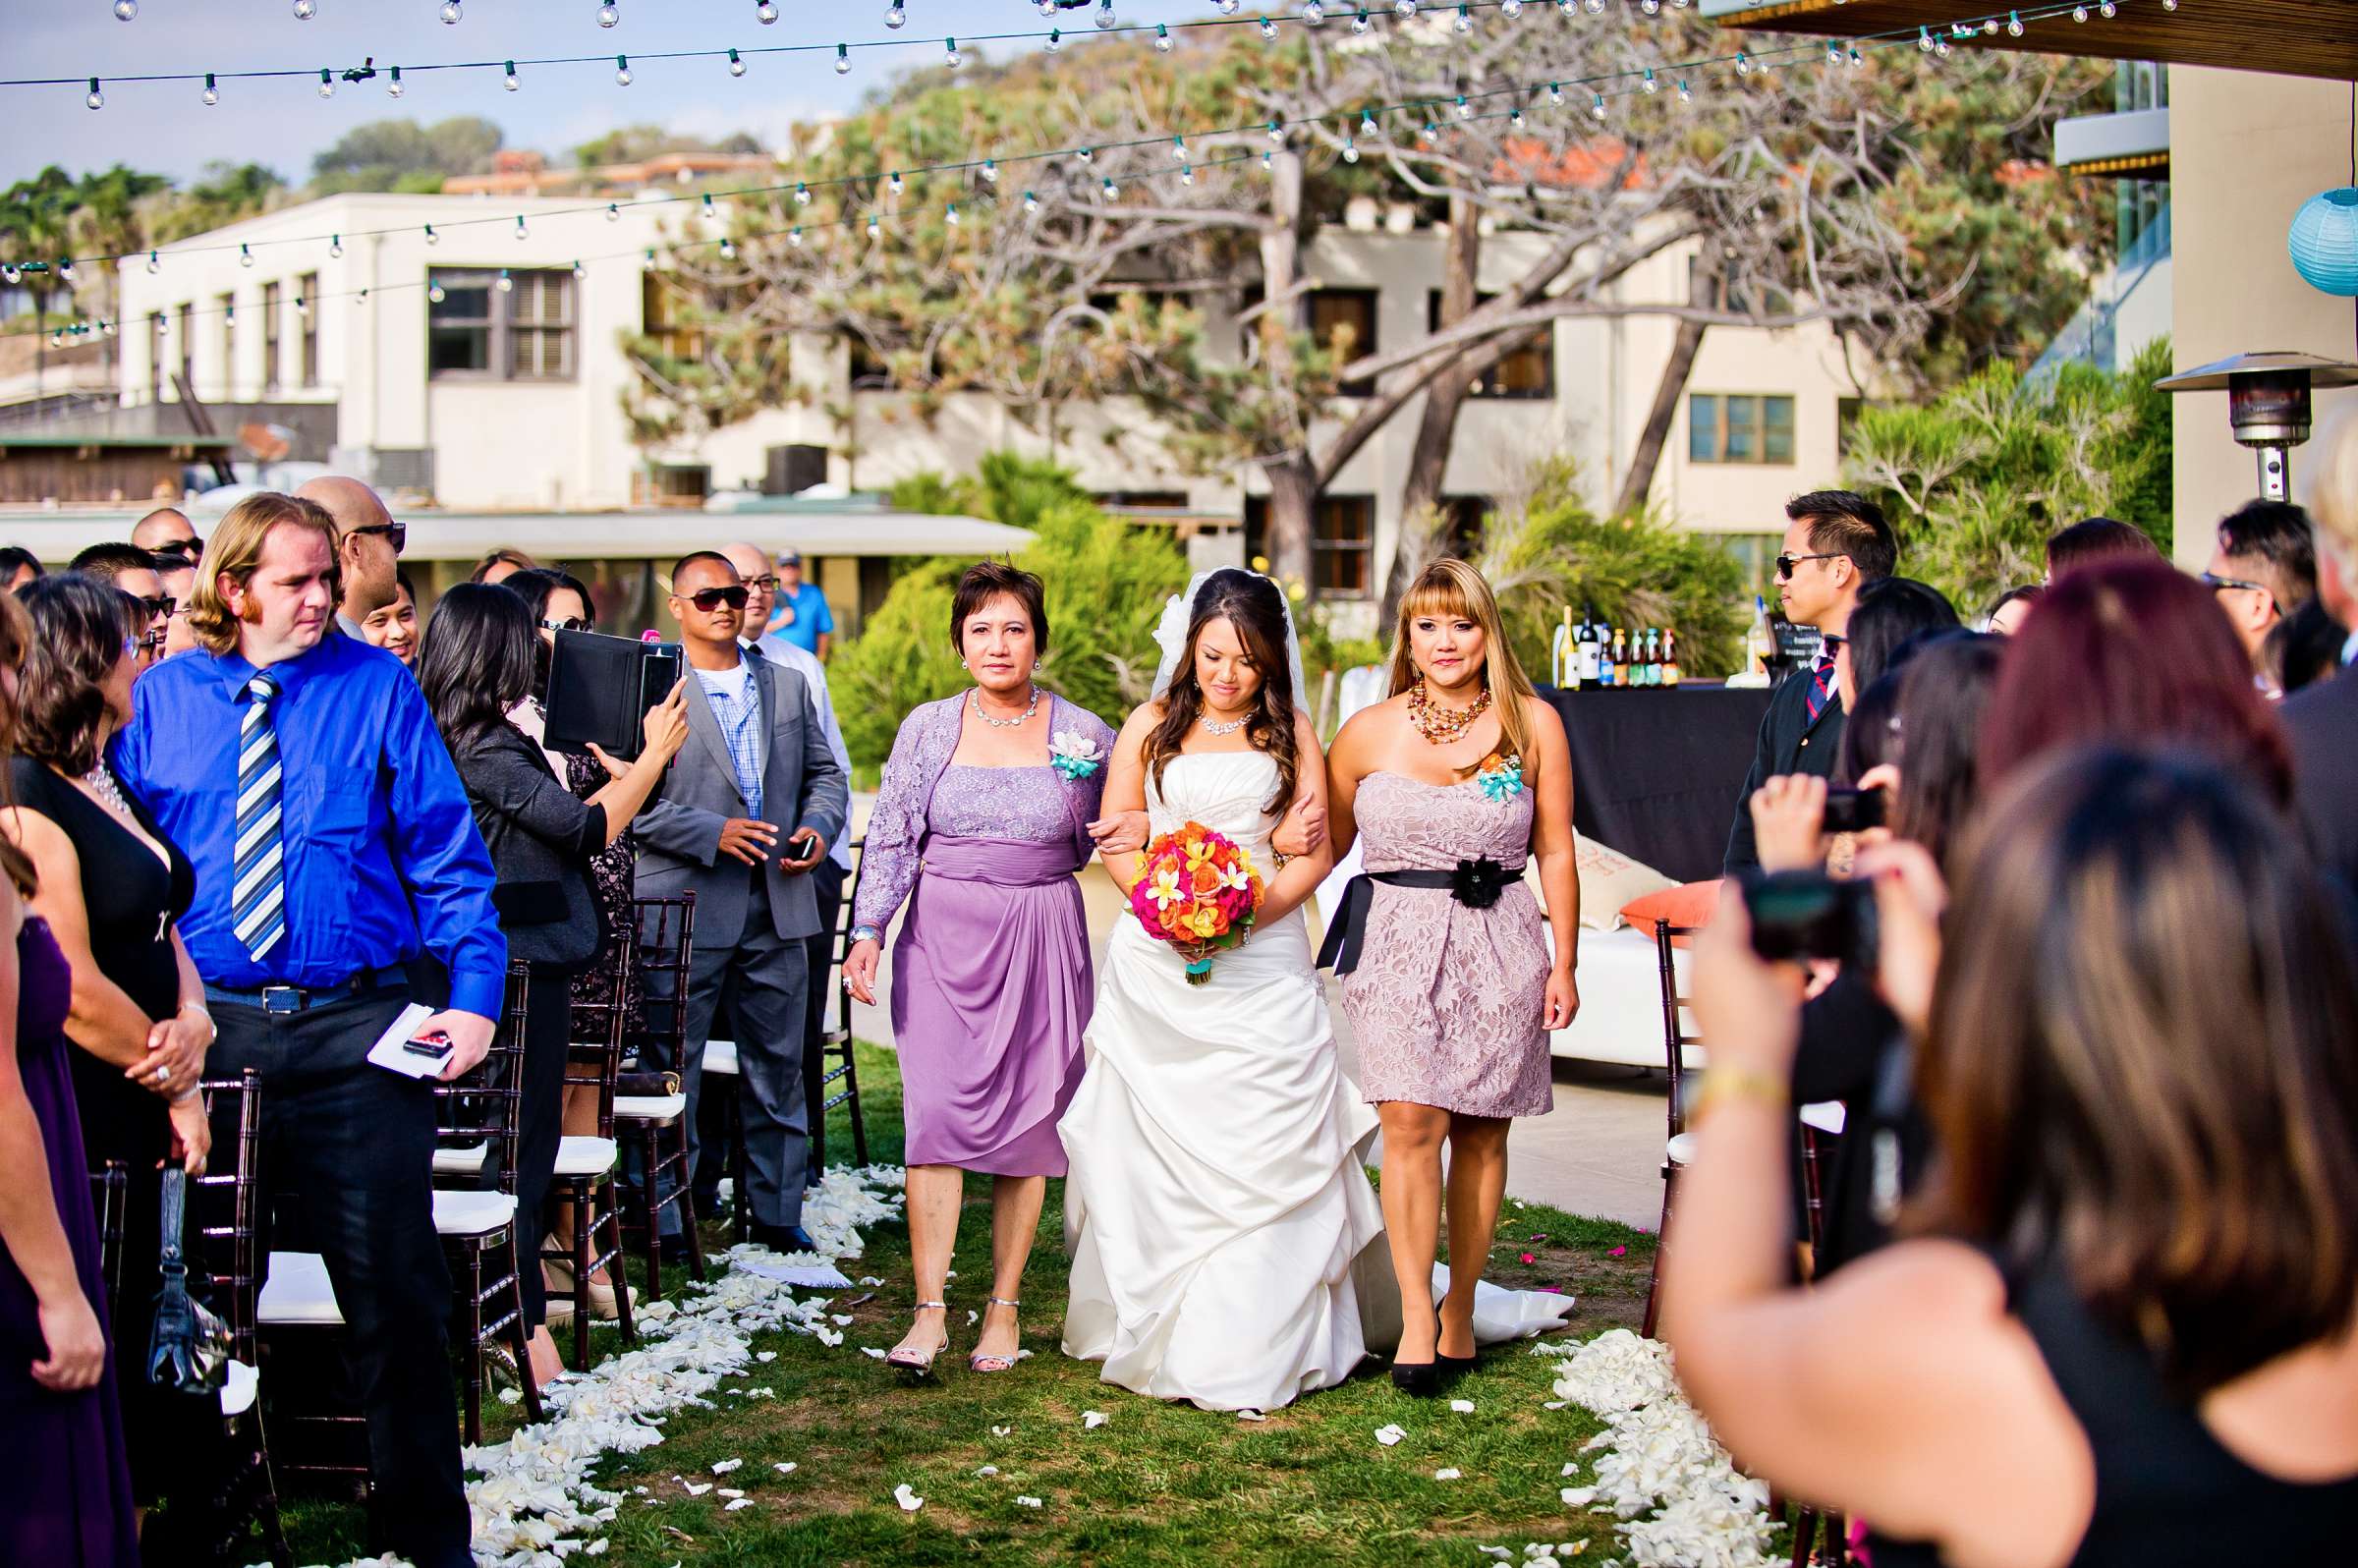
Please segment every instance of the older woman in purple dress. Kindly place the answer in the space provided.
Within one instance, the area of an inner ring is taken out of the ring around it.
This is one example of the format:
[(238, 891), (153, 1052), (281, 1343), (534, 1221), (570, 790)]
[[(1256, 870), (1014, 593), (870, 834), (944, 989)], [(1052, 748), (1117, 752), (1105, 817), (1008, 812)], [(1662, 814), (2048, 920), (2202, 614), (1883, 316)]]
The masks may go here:
[(957, 587), (950, 631), (976, 688), (915, 709), (901, 724), (870, 823), (846, 978), (856, 998), (871, 1004), (882, 932), (906, 898), (909, 908), (895, 950), (891, 1020), (902, 1066), (908, 1205), (918, 1299), (913, 1326), (887, 1360), (922, 1376), (948, 1343), (946, 1284), (967, 1170), (994, 1177), (992, 1286), (971, 1367), (978, 1372), (1010, 1371), (1018, 1358), (1020, 1287), (1049, 1176), (1064, 1176), (1067, 1162), (1055, 1128), (1081, 1078), (1081, 1038), (1094, 1002), (1093, 964), (1077, 872), (1098, 849), (1092, 834), (1114, 732), (1096, 716), (1039, 689), (1032, 680), (1049, 634), (1039, 579), (998, 562), (971, 568)]

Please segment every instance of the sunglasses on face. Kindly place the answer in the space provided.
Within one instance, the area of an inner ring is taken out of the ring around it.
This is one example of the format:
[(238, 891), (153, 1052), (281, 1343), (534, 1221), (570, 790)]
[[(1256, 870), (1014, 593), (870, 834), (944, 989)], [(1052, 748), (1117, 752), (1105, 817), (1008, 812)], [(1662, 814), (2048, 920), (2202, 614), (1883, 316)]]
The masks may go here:
[(1779, 554), (1774, 560), (1775, 574), (1778, 581), (1790, 581), (1798, 563), (1806, 561), (1825, 560), (1839, 558), (1841, 552), (1829, 552), (1803, 555)]
[(160, 560), (171, 559), (192, 563), (201, 554), (202, 539), (193, 534), (184, 538), (165, 541), (149, 552)]
[(735, 586), (706, 588), (686, 596), (699, 611), (709, 614), (724, 605), (731, 609), (742, 610), (749, 600), (749, 590), (745, 586)]
[(402, 553), (406, 545), (406, 525), (399, 523), (390, 523), (382, 525), (369, 525), (347, 530), (347, 534), (353, 536), (381, 535), (386, 536), (396, 556)]
[(2260, 592), (2272, 592), (2266, 586), (2251, 581), (2220, 576), (2207, 572), (2201, 575), (2199, 580), (2215, 591), (2222, 589), (2236, 589)]
[(550, 619), (544, 618), (538, 623), (541, 627), (552, 631), (585, 632), (591, 629), (591, 622), (575, 616), (560, 619)]
[(140, 596), (133, 595), (134, 602), (140, 605), (149, 619), (167, 618), (176, 613), (176, 601), (171, 595)]

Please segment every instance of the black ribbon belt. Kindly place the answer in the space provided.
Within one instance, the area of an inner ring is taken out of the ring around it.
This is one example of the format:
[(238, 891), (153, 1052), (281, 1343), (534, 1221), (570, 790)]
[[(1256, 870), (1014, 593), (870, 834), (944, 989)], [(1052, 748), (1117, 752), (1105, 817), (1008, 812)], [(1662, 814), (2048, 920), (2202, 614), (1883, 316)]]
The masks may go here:
[(1471, 909), (1486, 910), (1495, 905), (1517, 874), (1499, 862), (1483, 859), (1459, 861), (1454, 870), (1407, 869), (1357, 874), (1347, 883), (1338, 912), (1328, 927), (1317, 962), (1319, 968), (1332, 968), (1337, 975), (1351, 974), (1358, 966), (1363, 936), (1376, 883), (1402, 887), (1447, 890), (1456, 902)]

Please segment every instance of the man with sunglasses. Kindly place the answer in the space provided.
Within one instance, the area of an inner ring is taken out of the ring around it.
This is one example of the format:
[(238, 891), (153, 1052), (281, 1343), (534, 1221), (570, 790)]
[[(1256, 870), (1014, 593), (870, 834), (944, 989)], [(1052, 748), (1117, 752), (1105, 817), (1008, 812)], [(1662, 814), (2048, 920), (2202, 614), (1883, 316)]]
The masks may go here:
[(155, 556), (133, 544), (110, 541), (87, 546), (69, 562), (69, 569), (111, 584), (140, 606), (141, 614), (135, 649), (137, 669), (143, 672), (163, 657), (168, 625), (175, 608), (175, 599), (165, 588)]
[(369, 614), (396, 601), (398, 561), (406, 542), (406, 528), (393, 520), (378, 495), (366, 484), (347, 476), (325, 476), (307, 482), (295, 493), (324, 508), (338, 528), (337, 567), (340, 581), (340, 597), (336, 612), (336, 628), (354, 641), (366, 642), (363, 624)]
[[(686, 688), (691, 735), (669, 771), (663, 797), (634, 820), (640, 852), (634, 885), (642, 897), (696, 894), (695, 923), (681, 1059), (648, 1064), (680, 1073), (694, 1168), (703, 1051), (722, 995), (733, 995), (748, 1165), (746, 1192), (753, 1239), (785, 1252), (812, 1245), (801, 1224), (809, 1128), (802, 1049), (811, 974), (805, 942), (822, 929), (812, 872), (842, 835), (848, 815), (848, 779), (820, 732), (803, 677), (745, 648), (740, 642), (751, 593), (727, 556), (699, 550), (674, 566), (669, 601), (691, 672)], [(680, 1246), (678, 1206), (666, 1205), (664, 1246)], [(650, 1003), (670, 999), (662, 981), (650, 981)]]
[(2254, 665), (2257, 677), (2271, 696), (2281, 696), (2266, 653), (2271, 633), (2317, 594), (2317, 553), (2313, 525), (2300, 505), (2256, 498), (2222, 519), (2216, 530), (2216, 549), (2202, 578), (2227, 615)]
[(1829, 778), (1837, 760), (1844, 718), (1833, 663), (1861, 588), (1869, 582), (1891, 576), (1897, 565), (1896, 539), (1878, 505), (1851, 491), (1828, 490), (1800, 495), (1787, 504), (1788, 525), (1775, 565), (1779, 599), (1788, 622), (1818, 628), (1823, 638), (1819, 659), (1810, 669), (1794, 671), (1773, 694), (1758, 733), (1755, 758), (1736, 806), (1722, 870), (1732, 877), (1759, 867), (1749, 800), (1770, 778), (1796, 773)]
[(134, 526), (130, 538), (132, 544), (158, 557), (171, 556), (184, 558), (193, 566), (201, 555), (202, 541), (190, 519), (176, 508), (165, 506), (151, 511)]

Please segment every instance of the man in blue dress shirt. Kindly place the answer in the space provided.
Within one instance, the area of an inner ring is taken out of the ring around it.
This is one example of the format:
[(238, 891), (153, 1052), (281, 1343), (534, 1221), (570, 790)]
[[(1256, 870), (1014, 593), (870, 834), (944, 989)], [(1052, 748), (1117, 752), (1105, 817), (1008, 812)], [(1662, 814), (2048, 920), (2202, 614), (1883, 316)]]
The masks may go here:
[(209, 540), (189, 619), (200, 645), (143, 675), (113, 757), (120, 783), (143, 801), (196, 866), (196, 901), (180, 927), (204, 983), (218, 1033), (207, 1066), (228, 1075), (253, 1066), (261, 1076), (263, 1189), (323, 1259), (350, 1337), (350, 1359), (366, 1424), (375, 1508), (374, 1549), (389, 1548), (425, 1568), (470, 1564), (470, 1531), (445, 1338), (450, 1283), (432, 1219), (430, 1180), (436, 1107), (427, 1085), (366, 1062), (366, 1052), (409, 1002), (404, 966), (428, 951), (449, 970), (451, 1005), (416, 1032), (447, 1036), (455, 1049), (441, 1076), (451, 1080), (482, 1060), (503, 1003), (507, 953), (490, 897), (494, 875), (459, 778), (415, 683), (395, 657), (330, 630), (337, 601), (335, 524), (313, 502), (264, 492), (233, 506)]

